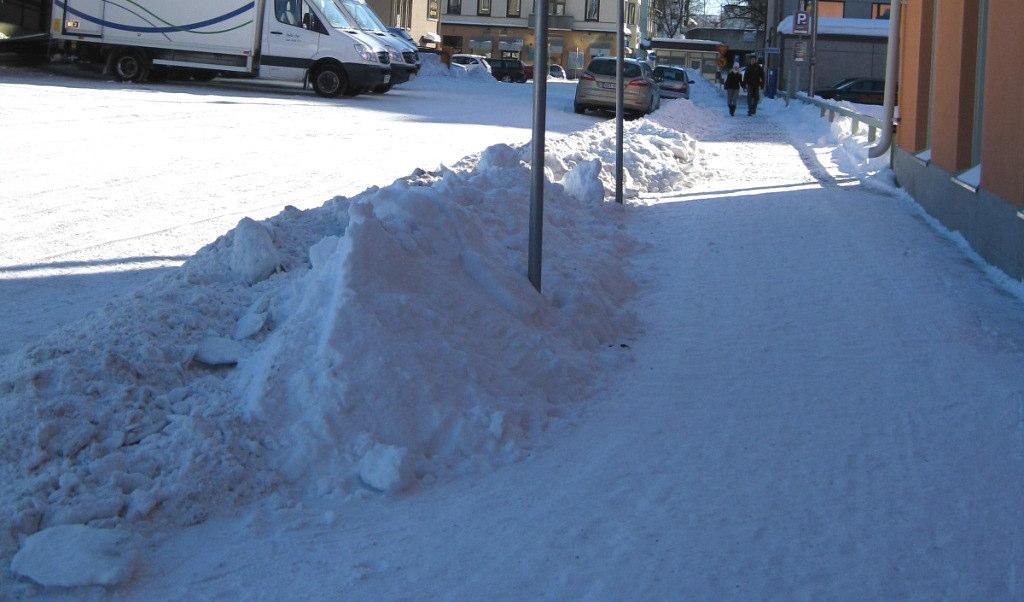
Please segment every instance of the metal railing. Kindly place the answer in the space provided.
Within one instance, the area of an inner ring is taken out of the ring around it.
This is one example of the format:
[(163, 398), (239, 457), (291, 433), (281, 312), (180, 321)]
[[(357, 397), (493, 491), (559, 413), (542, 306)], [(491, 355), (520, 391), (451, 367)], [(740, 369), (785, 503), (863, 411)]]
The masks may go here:
[(808, 96), (805, 92), (798, 92), (791, 97), (788, 93), (780, 91), (779, 95), (788, 100), (793, 99), (818, 107), (822, 118), (828, 116), (829, 122), (834, 122), (837, 115), (848, 118), (852, 121), (851, 131), (855, 135), (859, 134), (862, 122), (868, 127), (868, 142), (874, 142), (877, 138), (878, 132), (885, 127), (884, 120), (879, 118), (868, 115), (840, 106), (835, 102)]

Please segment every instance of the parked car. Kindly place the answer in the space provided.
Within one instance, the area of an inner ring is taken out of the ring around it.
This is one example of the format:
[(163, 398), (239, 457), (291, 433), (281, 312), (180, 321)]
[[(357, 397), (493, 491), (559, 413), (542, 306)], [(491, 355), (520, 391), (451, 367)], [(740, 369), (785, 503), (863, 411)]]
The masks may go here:
[[(612, 57), (599, 57), (593, 59), (585, 70), (579, 76), (574, 101), (574, 111), (581, 114), (590, 109), (614, 109), (616, 101), (616, 59)], [(633, 59), (624, 59), (623, 73), (624, 85), (624, 110), (634, 114), (648, 114), (660, 107), (661, 94), (652, 69), (647, 63)]]
[(863, 104), (874, 104), (879, 105), (883, 104), (885, 84), (884, 80), (860, 78), (848, 78), (837, 82), (831, 87), (816, 91), (815, 94), (825, 99), (831, 99)]
[(548, 76), (561, 79), (567, 79), (567, 75), (565, 71), (561, 66), (556, 64), (551, 64), (553, 65), (549, 65)]
[(654, 69), (654, 78), (657, 82), (662, 96), (668, 98), (684, 98), (689, 99), (689, 85), (695, 83), (686, 70), (680, 67), (664, 66), (659, 66)]
[[(392, 71), (391, 78), (388, 83), (370, 88), (374, 93), (386, 93), (395, 85), (406, 83), (420, 71), (420, 59), (415, 45), (404, 38), (391, 32), (385, 25), (365, 0), (334, 0), (333, 5), (342, 11), (351, 23), (368, 35), (372, 36), (385, 46), (390, 56)], [(320, 5), (325, 5), (328, 0), (320, 0)]]
[(461, 54), (453, 54), (450, 59), (451, 65), (460, 65), (468, 70), (475, 69), (484, 69), (488, 74), (492, 74), (492, 69), (487, 59), (481, 55)]
[[(555, 77), (567, 79), (566, 71), (559, 65), (555, 64), (551, 64), (548, 68), (548, 73), (549, 77)], [(525, 65), (524, 70), (526, 79), (533, 79), (534, 75), (534, 65)]]
[(491, 72), (494, 78), (500, 81), (523, 83), (526, 81), (525, 68), (524, 64), (518, 59), (488, 59), (487, 61), (491, 67)]

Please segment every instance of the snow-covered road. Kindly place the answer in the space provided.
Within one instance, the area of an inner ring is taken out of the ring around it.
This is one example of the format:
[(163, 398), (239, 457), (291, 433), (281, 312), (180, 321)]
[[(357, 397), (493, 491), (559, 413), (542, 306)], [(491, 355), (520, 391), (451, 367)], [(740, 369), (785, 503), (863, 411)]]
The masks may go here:
[(219, 598), (242, 591), (251, 599), (600, 599), (604, 600), (753, 599), (1021, 599), (1024, 552), (1024, 391), (1024, 310), (1019, 300), (1005, 293), (898, 199), (866, 189), (830, 162), (832, 148), (815, 142), (821, 124), (791, 130), (769, 115), (720, 127), (704, 138), (715, 149), (722, 176), (683, 194), (662, 195), (632, 209), (631, 230), (652, 247), (633, 267), (645, 287), (634, 305), (646, 325), (577, 426), (552, 432), (547, 447), (520, 463), (395, 500), (376, 500), (349, 509), (328, 527), (292, 514), (283, 529), (267, 526), (265, 516), (215, 523), (173, 535), (158, 546), (135, 588), (123, 596), (130, 599)]
[[(309, 209), (337, 195), (353, 195), (373, 185), (385, 185), (418, 167), (428, 169), (457, 160), (496, 142), (520, 143), (529, 140), (533, 86), (423, 77), (386, 95), (324, 101), (299, 88), (226, 80), (204, 85), (171, 84), (124, 85), (97, 79), (84, 72), (52, 73), (0, 67), (0, 122), (3, 132), (0, 153), (0, 314), (19, 318), (0, 323), (0, 357), (81, 316), (182, 261), (245, 217), (266, 218), (288, 205)], [(549, 129), (564, 134), (594, 124), (599, 119), (572, 113), (573, 84), (553, 81), (549, 88)]]

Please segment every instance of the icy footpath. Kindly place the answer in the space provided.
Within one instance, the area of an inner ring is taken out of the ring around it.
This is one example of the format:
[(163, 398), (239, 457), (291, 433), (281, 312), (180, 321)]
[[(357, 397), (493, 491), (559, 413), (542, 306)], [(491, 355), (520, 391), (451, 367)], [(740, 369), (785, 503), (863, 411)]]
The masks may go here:
[[(263, 223), (244, 218), (236, 228), (198, 252), (183, 267), (31, 347), (0, 383), (0, 550), (6, 560), (21, 546), (12, 570), (45, 585), (113, 584), (127, 579), (134, 556), (129, 548), (109, 554), (110, 542), (128, 541), (126, 533), (194, 524), (268, 496), (290, 506), (307, 497), (340, 502), (368, 491), (395, 493), (444, 477), (521, 458), (534, 436), (586, 398), (604, 349), (636, 334), (636, 321), (623, 307), (635, 288), (625, 268), (637, 244), (624, 230), (622, 208), (607, 202), (607, 126), (553, 143), (546, 190), (545, 295), (538, 295), (525, 279), (529, 177), (525, 151), (501, 144), (435, 173), (417, 172), (390, 185), (304, 211), (290, 208)], [(700, 151), (686, 134), (641, 120), (632, 124), (626, 163), (634, 187), (658, 191), (685, 184), (683, 173), (702, 169)], [(84, 571), (73, 575), (48, 573), (44, 559), (55, 550)], [(100, 571), (90, 563), (89, 549), (119, 564)], [(88, 525), (70, 532), (59, 525)]]

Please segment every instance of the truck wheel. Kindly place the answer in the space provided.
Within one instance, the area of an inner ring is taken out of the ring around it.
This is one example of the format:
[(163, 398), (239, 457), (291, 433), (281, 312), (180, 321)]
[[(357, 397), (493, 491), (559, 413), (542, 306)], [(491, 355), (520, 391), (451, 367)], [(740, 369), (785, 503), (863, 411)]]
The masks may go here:
[(190, 75), (192, 80), (199, 82), (208, 82), (212, 80), (217, 77), (218, 73), (214, 71), (200, 70), (192, 71)]
[(336, 97), (347, 89), (347, 79), (345, 73), (339, 66), (331, 64), (326, 64), (317, 69), (312, 80), (314, 90), (319, 96), (330, 98)]
[(137, 82), (144, 81), (148, 75), (151, 65), (147, 56), (142, 51), (135, 49), (125, 48), (116, 50), (111, 54), (110, 61), (110, 70), (118, 81)]
[(574, 109), (575, 113), (580, 114), (585, 114), (586, 110), (586, 106), (583, 105), (578, 103), (574, 103)]
[(372, 89), (372, 92), (376, 94), (384, 94), (388, 92), (392, 89), (392, 84), (382, 84)]

